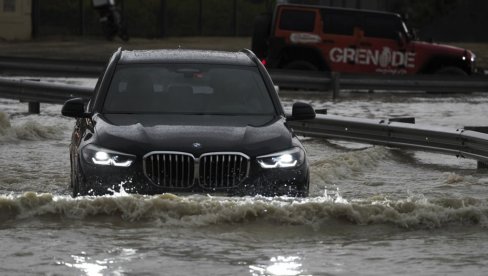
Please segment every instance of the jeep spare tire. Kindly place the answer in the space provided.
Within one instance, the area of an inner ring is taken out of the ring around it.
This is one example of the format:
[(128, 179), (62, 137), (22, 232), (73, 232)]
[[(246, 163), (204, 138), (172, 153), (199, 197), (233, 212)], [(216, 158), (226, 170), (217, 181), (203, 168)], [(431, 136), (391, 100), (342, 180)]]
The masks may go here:
[(252, 39), (252, 43), (251, 47), (253, 52), (255, 53), (258, 58), (262, 59), (266, 57), (268, 48), (267, 42), (270, 34), (271, 23), (272, 15), (267, 13), (266, 14), (262, 14), (256, 17), (254, 23), (254, 27)]

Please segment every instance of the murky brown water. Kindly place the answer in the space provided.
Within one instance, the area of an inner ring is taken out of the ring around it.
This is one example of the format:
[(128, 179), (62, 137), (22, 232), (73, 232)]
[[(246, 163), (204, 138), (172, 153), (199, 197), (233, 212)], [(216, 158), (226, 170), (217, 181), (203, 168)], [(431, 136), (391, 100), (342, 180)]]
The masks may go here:
[[(312, 165), (312, 197), (305, 199), (252, 197), (246, 198), (230, 198), (199, 195), (180, 197), (171, 195), (137, 196), (122, 193), (115, 196), (71, 199), (67, 188), (69, 179), (68, 144), (73, 121), (59, 115), (60, 106), (43, 104), (41, 115), (25, 115), (27, 107), (14, 101), (0, 100), (0, 275), (123, 275), (127, 274), (172, 275), (387, 275), (395, 274), (424, 275), (454, 274), (479, 275), (488, 274), (486, 252), (488, 245), (488, 171), (476, 170), (476, 162), (444, 155), (400, 150), (336, 141), (305, 138)], [(330, 94), (286, 92), (281, 93), (285, 106), (289, 108), (295, 99), (310, 102), (317, 108), (328, 108), (330, 114), (365, 117), (416, 116), (417, 123), (457, 127), (468, 125), (488, 125), (486, 114), (487, 96), (480, 94), (443, 96), (419, 94), (348, 94), (336, 102), (329, 101)]]

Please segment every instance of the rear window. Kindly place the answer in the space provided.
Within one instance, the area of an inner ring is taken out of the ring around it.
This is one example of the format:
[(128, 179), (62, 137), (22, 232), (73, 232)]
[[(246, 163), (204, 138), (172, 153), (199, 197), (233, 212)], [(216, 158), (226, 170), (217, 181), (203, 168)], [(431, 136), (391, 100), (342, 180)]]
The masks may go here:
[(353, 35), (354, 31), (354, 26), (355, 28), (357, 23), (356, 21), (356, 17), (354, 14), (347, 12), (338, 12), (334, 11), (322, 10), (323, 24), (323, 32), (328, 34), (347, 35)]
[(178, 114), (213, 115), (263, 115), (276, 114), (272, 100), (257, 68), (252, 67), (240, 66), (198, 64), (159, 64), (157, 65), (119, 65), (114, 75), (103, 108), (103, 113), (145, 113)]
[(403, 23), (401, 19), (397, 17), (392, 16), (374, 15), (369, 15), (365, 17), (364, 26), (364, 33), (366, 37), (372, 37), (390, 39), (398, 39), (398, 34), (404, 30)]
[(283, 30), (295, 31), (308, 32), (313, 32), (315, 23), (315, 11), (292, 10), (284, 9), (281, 13), (279, 28)]

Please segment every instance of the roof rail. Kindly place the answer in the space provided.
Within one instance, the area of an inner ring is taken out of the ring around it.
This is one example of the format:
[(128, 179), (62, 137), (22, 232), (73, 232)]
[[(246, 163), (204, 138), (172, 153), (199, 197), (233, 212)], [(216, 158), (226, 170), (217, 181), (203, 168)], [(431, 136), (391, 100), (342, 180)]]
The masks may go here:
[(244, 48), (239, 51), (240, 52), (241, 52), (245, 54), (257, 65), (261, 62), (260, 61), (256, 55), (250, 50), (246, 48)]
[(118, 61), (120, 59), (122, 52), (122, 47), (119, 47), (113, 54), (109, 62), (110, 63), (115, 60)]

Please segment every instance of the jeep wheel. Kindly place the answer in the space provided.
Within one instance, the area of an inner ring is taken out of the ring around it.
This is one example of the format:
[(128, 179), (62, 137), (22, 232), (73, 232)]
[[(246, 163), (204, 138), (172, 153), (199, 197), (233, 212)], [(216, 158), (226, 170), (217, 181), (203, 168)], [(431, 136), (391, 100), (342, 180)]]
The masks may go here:
[(466, 76), (468, 75), (465, 71), (458, 67), (450, 66), (448, 67), (443, 67), (435, 72), (435, 74), (440, 75), (461, 76)]
[(297, 60), (289, 63), (284, 66), (284, 69), (291, 70), (313, 71), (317, 71), (318, 69), (316, 66), (311, 63), (307, 61), (301, 60)]

